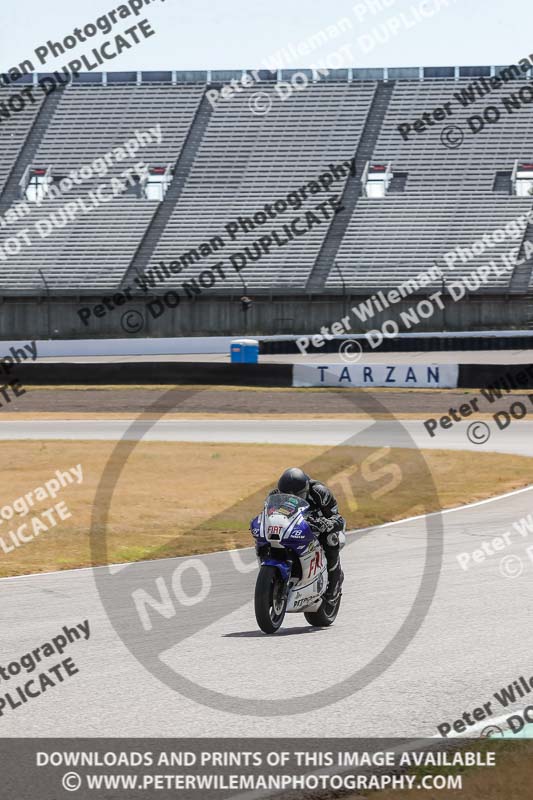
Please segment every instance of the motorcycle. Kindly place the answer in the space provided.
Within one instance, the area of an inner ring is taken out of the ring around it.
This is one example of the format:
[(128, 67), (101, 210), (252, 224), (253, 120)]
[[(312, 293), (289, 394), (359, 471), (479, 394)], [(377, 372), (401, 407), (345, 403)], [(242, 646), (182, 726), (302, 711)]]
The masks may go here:
[[(328, 583), (328, 576), (326, 556), (320, 541), (306, 520), (306, 513), (310, 507), (306, 501), (293, 495), (276, 492), (267, 496), (262, 513), (253, 519), (250, 525), (251, 532), (255, 540), (257, 554), (260, 567), (255, 589), (255, 613), (257, 622), (261, 630), (268, 634), (276, 633), (282, 625), (286, 613), (303, 613), (310, 626), (327, 627), (335, 621), (340, 607), (341, 595), (332, 603), (324, 598)], [(341, 548), (345, 541), (344, 530), (339, 536)]]

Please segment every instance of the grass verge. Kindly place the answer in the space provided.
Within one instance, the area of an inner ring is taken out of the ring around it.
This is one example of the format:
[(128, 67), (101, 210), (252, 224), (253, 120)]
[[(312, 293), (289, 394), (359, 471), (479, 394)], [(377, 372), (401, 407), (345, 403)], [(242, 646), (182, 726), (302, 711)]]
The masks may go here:
[[(524, 740), (510, 740), (492, 739), (480, 741), (479, 745), (469, 745), (465, 748), (470, 751), (492, 751), (496, 753), (496, 765), (491, 767), (453, 768), (429, 768), (409, 772), (420, 780), (423, 775), (463, 775), (462, 788), (458, 790), (413, 789), (408, 790), (368, 792), (368, 800), (437, 800), (500, 800), (524, 800), (533, 796), (533, 742)], [(362, 794), (353, 795), (345, 795), (346, 800), (360, 800)]]
[[(476, 454), (474, 470), (471, 452), (453, 451), (417, 451), (385, 448), (335, 447), (254, 444), (139, 442), (124, 465), (114, 451), (115, 443), (102, 441), (8, 441), (2, 443), (4, 477), (0, 498), (0, 510), (32, 491), (33, 506), (25, 516), (16, 512), (11, 520), (0, 518), (0, 539), (13, 548), (10, 532), (26, 522), (38, 517), (45, 528), (27, 542), (5, 554), (0, 546), (0, 577), (93, 565), (89, 537), (95, 492), (108, 461), (120, 475), (114, 492), (105, 531), (107, 551), (96, 563), (115, 563), (159, 557), (197, 554), (251, 545), (248, 522), (260, 510), (264, 496), (287, 466), (299, 464), (332, 486), (350, 528), (372, 526), (430, 510), (460, 505), (533, 484), (533, 460), (523, 457), (488, 453)], [(37, 501), (35, 490), (55, 475), (56, 470), (66, 471), (81, 463), (84, 481), (63, 487), (54, 500), (46, 496)], [(59, 501), (65, 503), (70, 516), (54, 525), (41, 515)], [(98, 520), (99, 535), (104, 535), (104, 520)]]

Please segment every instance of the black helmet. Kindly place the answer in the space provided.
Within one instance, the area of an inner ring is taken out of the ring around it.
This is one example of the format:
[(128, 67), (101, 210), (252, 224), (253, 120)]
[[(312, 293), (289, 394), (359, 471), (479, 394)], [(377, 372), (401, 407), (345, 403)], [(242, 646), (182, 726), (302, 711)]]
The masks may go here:
[(296, 495), (302, 498), (306, 498), (309, 487), (309, 476), (299, 468), (295, 467), (286, 470), (281, 476), (278, 482), (278, 488), (280, 492), (290, 494)]

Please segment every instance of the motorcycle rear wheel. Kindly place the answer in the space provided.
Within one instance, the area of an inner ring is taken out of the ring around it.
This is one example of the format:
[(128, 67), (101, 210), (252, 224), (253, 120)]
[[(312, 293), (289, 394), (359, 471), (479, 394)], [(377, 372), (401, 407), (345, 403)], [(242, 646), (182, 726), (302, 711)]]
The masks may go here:
[(257, 622), (261, 630), (267, 634), (276, 633), (280, 628), (285, 616), (287, 601), (284, 582), (279, 572), (275, 567), (268, 565), (263, 565), (260, 569), (255, 588), (255, 613)]
[(333, 604), (324, 601), (317, 612), (307, 612), (303, 614), (308, 623), (314, 627), (328, 627), (334, 623), (339, 611), (342, 596), (341, 594)]

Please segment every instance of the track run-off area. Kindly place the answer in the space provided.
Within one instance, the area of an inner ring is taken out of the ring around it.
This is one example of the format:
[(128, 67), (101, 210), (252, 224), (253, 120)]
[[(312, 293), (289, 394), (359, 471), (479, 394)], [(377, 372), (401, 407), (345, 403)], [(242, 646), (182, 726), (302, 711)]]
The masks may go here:
[[(154, 658), (154, 636), (144, 636), (130, 598), (137, 586), (154, 587), (158, 578), (172, 576), (187, 559), (167, 559), (111, 568), (116, 579), (131, 584), (129, 605), (122, 585), (111, 617), (120, 620), (121, 637), (117, 635), (98, 590), (98, 575), (110, 571), (102, 567), (0, 579), (0, 600), (4, 625), (2, 660), (4, 664), (57, 635), (63, 626), (90, 620), (90, 638), (71, 647), (80, 674), (0, 718), (0, 736), (317, 736), (434, 736), (438, 726), (480, 706), (522, 674), (528, 679), (533, 673), (531, 612), (533, 565), (527, 538), (513, 537), (505, 550), (463, 569), (457, 557), (508, 531), (514, 522), (528, 516), (533, 506), (533, 486), (441, 512), (443, 532), (443, 564), (427, 562), (428, 519), (418, 516), (351, 534), (342, 556), (346, 578), (340, 615), (334, 626), (326, 630), (310, 629), (302, 615), (287, 615), (280, 635), (267, 637), (258, 632), (253, 612), (253, 590), (256, 574), (252, 549), (200, 556), (215, 589), (198, 605), (165, 621), (166, 647)], [(407, 440), (392, 419), (369, 423), (363, 420), (165, 420), (131, 428), (127, 419), (0, 422), (0, 440), (112, 440), (141, 437), (145, 440), (339, 445), (356, 434), (357, 446), (404, 447)], [(533, 457), (533, 425), (518, 421), (502, 432), (489, 420), (490, 438), (484, 445), (470, 442), (465, 421), (431, 439), (420, 420), (404, 420), (400, 426), (409, 433), (409, 447), (501, 452)], [(415, 601), (422, 602), (428, 576), (436, 579), (426, 614), (406, 645), (390, 663), (372, 671), (346, 696), (334, 689), (377, 658), (395, 637)], [(307, 708), (306, 696), (329, 689), (333, 700), (320, 707)], [(188, 691), (178, 692), (164, 679), (168, 672), (179, 674)], [(470, 730), (474, 734), (502, 714), (494, 704), (494, 715)], [(147, 666), (155, 661), (162, 665), (160, 681)], [(509, 707), (509, 715), (529, 702), (527, 697)], [(258, 700), (273, 717), (254, 711)], [(503, 558), (511, 558), (514, 570), (501, 565)]]

